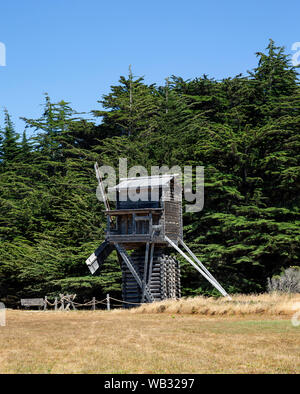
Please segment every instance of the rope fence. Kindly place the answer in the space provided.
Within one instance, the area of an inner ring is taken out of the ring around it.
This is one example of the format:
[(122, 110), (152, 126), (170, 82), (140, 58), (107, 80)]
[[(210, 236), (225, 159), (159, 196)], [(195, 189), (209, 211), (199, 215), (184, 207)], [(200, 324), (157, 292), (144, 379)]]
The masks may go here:
[[(50, 302), (47, 296), (43, 299), (22, 299), (20, 304), (26, 307), (35, 306), (43, 307), (44, 311), (54, 308), (55, 311), (66, 311), (71, 309), (76, 310), (81, 307), (90, 308), (95, 311), (97, 305), (105, 305), (107, 310), (109, 310), (113, 307), (121, 307), (125, 304), (135, 306), (141, 305), (146, 303), (140, 303), (124, 301), (110, 296), (109, 294), (102, 300), (97, 300), (94, 296), (92, 300), (83, 303), (75, 302), (76, 294), (69, 294), (65, 295), (60, 293), (59, 298), (55, 296), (54, 302)], [(111, 301), (115, 301), (112, 305)]]

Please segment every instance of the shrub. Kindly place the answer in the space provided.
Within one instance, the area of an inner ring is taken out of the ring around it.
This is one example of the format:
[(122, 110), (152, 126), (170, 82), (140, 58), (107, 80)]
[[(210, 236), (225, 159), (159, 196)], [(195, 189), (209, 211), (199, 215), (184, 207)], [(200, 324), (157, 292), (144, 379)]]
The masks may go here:
[(281, 275), (274, 276), (270, 279), (268, 277), (267, 284), (267, 288), (268, 292), (275, 292), (273, 291), (288, 293), (300, 293), (300, 267), (290, 267), (282, 272)]

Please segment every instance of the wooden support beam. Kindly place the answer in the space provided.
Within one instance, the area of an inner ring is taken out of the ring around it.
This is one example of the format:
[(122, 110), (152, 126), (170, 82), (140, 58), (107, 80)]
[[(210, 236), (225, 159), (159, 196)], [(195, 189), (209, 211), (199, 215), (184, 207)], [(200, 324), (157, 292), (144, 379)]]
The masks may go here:
[(150, 212), (149, 215), (149, 234), (153, 235), (152, 234), (153, 218), (152, 212)]
[(144, 302), (145, 296), (145, 288), (147, 277), (148, 262), (149, 256), (149, 243), (148, 241), (146, 245), (145, 256), (144, 269), (143, 278), (142, 295), (142, 303)]
[(188, 257), (177, 245), (166, 236), (165, 235), (165, 240), (178, 252), (193, 266), (194, 266), (194, 268), (212, 284), (223, 296), (228, 296), (228, 295), (224, 289), (220, 286), (218, 282), (213, 281), (205, 272)]
[[(132, 263), (130, 258), (124, 249), (118, 243), (114, 243), (115, 246), (117, 250), (121, 256), (126, 265), (140, 287), (142, 290), (143, 286), (142, 281), (138, 273), (134, 267)], [(149, 288), (148, 287), (146, 283), (145, 285), (145, 295), (147, 299), (149, 302), (153, 302), (154, 300), (151, 293)]]
[(220, 285), (220, 284), (206, 268), (201, 262), (190, 249), (184, 242), (182, 239), (178, 238), (178, 242), (185, 248), (190, 255), (198, 264), (206, 274), (222, 288), (224, 292), (228, 295), (224, 288)]
[(94, 166), (96, 174), (97, 180), (98, 178), (99, 187), (102, 197), (105, 207), (106, 211), (109, 211), (110, 209), (109, 202), (104, 190), (103, 183), (99, 167), (97, 161)]
[(154, 246), (155, 246), (154, 242), (151, 243), (150, 258), (149, 266), (148, 283), (148, 287), (150, 284), (151, 278), (153, 266), (153, 262)]
[(108, 293), (106, 298), (107, 304), (107, 310), (110, 310), (110, 297)]
[(104, 213), (105, 214), (113, 216), (128, 214), (139, 213), (145, 213), (153, 212), (158, 214), (158, 213), (162, 212), (162, 208), (140, 208), (138, 209), (121, 209), (115, 210), (103, 211)]
[(132, 216), (132, 234), (135, 235), (136, 233), (136, 216), (135, 212)]

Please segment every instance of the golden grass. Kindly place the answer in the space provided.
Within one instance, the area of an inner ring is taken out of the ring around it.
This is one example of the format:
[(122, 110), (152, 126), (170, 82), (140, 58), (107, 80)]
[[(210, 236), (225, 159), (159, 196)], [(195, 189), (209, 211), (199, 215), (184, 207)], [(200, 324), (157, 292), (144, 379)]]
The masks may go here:
[(300, 373), (300, 327), (294, 327), (286, 316), (269, 317), (265, 316), (206, 316), (197, 314), (143, 313), (129, 312), (124, 310), (102, 311), (77, 311), (63, 312), (23, 311), (7, 310), (7, 327), (0, 327), (0, 373), (167, 373)]
[(222, 316), (226, 315), (233, 316), (257, 315), (276, 316), (292, 316), (298, 310), (300, 310), (300, 294), (275, 294), (247, 295), (234, 295), (231, 300), (224, 297), (218, 298), (197, 296), (193, 298), (183, 298), (179, 300), (168, 300), (145, 305), (137, 308), (131, 309), (130, 313), (170, 313), (195, 314), (213, 316)]

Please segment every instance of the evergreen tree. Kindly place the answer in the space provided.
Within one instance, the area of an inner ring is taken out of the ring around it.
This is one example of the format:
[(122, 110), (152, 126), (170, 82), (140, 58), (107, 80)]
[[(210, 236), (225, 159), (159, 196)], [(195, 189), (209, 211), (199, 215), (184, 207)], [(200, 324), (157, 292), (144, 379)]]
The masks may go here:
[(7, 110), (5, 108), (4, 113), (4, 128), (1, 130), (2, 138), (0, 153), (0, 161), (2, 165), (7, 166), (16, 159), (20, 151), (19, 142), (18, 144), (19, 135), (15, 131), (14, 126), (11, 120), (11, 118)]
[[(116, 167), (120, 157), (128, 157), (128, 167), (142, 163), (149, 171), (151, 166), (200, 165), (205, 166), (205, 203), (203, 211), (196, 213), (184, 213), (184, 232), (185, 240), (229, 292), (265, 291), (267, 278), (279, 273), (282, 268), (299, 265), (300, 225), (300, 135), (300, 89), (297, 70), (293, 67), (283, 49), (270, 40), (266, 53), (258, 52), (258, 66), (246, 76), (241, 75), (217, 81), (205, 75), (189, 81), (175, 75), (166, 79), (164, 86), (147, 85), (142, 78), (134, 77), (130, 68), (128, 78), (122, 77), (101, 100), (103, 110), (91, 112), (102, 120), (99, 126), (93, 121), (84, 119), (64, 101), (53, 103), (46, 93), (43, 114), (37, 119), (23, 118), (27, 127), (36, 131), (29, 139), (24, 131), (21, 141), (6, 109), (0, 135), (0, 298), (9, 306), (16, 306), (21, 297), (56, 295), (61, 292), (75, 292), (80, 300), (103, 297), (107, 291), (121, 298), (121, 273), (116, 254), (111, 255), (99, 276), (91, 277), (84, 261), (104, 238), (105, 221), (102, 204), (95, 197), (97, 183), (93, 168), (94, 161)], [(216, 294), (209, 284), (188, 264), (182, 260), (183, 294)]]
[(105, 110), (96, 110), (92, 111), (96, 117), (102, 117), (103, 122), (109, 136), (136, 136), (141, 132), (149, 134), (157, 131), (157, 118), (161, 109), (161, 105), (160, 98), (154, 85), (147, 85), (143, 83), (143, 77), (135, 78), (132, 74), (130, 67), (128, 79), (121, 75), (118, 86), (111, 86), (111, 93), (104, 95), (102, 100), (99, 101)]

